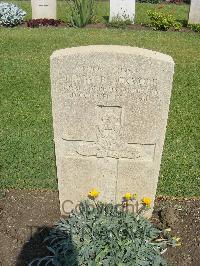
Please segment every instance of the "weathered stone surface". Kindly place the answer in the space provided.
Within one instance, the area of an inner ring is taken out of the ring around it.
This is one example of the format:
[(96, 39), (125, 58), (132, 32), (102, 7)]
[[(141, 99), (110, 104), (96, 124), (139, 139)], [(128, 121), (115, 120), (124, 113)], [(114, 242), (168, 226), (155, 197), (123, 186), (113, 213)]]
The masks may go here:
[(126, 20), (130, 20), (133, 22), (134, 22), (135, 14), (135, 0), (110, 0), (110, 15), (109, 20), (111, 21), (114, 19)]
[(189, 17), (189, 24), (200, 24), (200, 0), (191, 0), (190, 10)]
[(32, 19), (39, 19), (43, 18), (52, 19), (56, 19), (56, 0), (31, 0), (32, 12)]
[[(57, 168), (58, 182), (62, 213), (64, 212), (62, 206), (64, 206), (66, 211), (75, 205), (80, 199), (85, 199), (89, 190), (95, 188), (101, 192), (100, 200), (119, 202), (126, 191), (138, 193), (139, 197), (148, 196), (154, 200), (155, 196), (159, 172), (168, 114), (174, 69), (174, 63), (172, 57), (149, 50), (125, 46), (109, 46), (90, 46), (64, 49), (54, 52), (51, 58), (51, 74), (53, 109), (54, 136)], [(64, 204), (64, 200), (71, 200), (74, 204), (68, 203)]]

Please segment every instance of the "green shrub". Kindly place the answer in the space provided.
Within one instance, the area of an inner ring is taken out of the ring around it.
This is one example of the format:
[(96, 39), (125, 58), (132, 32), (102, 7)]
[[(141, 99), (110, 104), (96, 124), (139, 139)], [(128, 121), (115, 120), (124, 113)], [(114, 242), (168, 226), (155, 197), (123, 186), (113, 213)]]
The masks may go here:
[(189, 26), (188, 24), (189, 28), (196, 32), (199, 32), (200, 34), (200, 24), (189, 24)]
[(25, 15), (27, 13), (14, 4), (10, 3), (6, 3), (2, 2), (0, 4), (0, 26), (13, 27), (22, 23)]
[(166, 31), (171, 28), (175, 29), (176, 30), (180, 30), (182, 26), (181, 23), (177, 22), (175, 18), (170, 14), (166, 14), (161, 12), (149, 10), (147, 13), (149, 17), (151, 22), (150, 22), (149, 26), (153, 28), (155, 30), (161, 30)]
[[(150, 199), (144, 197), (142, 206), (137, 213), (128, 211), (127, 207), (129, 200), (124, 202), (127, 204), (117, 205), (86, 201), (80, 203), (78, 211), (72, 211), (68, 219), (62, 219), (52, 231), (47, 239), (52, 256), (48, 256), (34, 261), (30, 265), (38, 265), (75, 266), (79, 265), (84, 266), (88, 265), (93, 266), (101, 265), (108, 266), (131, 266), (135, 265), (140, 266), (151, 265), (158, 266), (167, 265), (161, 255), (166, 250), (167, 245), (176, 246), (179, 239), (173, 238), (169, 235), (169, 230), (160, 231), (152, 225), (150, 221), (139, 215), (142, 209), (149, 209)], [(127, 199), (130, 193), (127, 193)], [(93, 193), (91, 196), (96, 197)]]
[(132, 22), (129, 18), (125, 18), (123, 19), (120, 17), (117, 16), (113, 18), (112, 21), (108, 22), (107, 25), (108, 26), (116, 28), (126, 28), (127, 26), (132, 24)]
[(90, 23), (93, 18), (94, 14), (94, 0), (70, 0), (69, 3), (70, 3), (71, 15), (71, 20), (72, 26), (79, 27), (83, 27)]

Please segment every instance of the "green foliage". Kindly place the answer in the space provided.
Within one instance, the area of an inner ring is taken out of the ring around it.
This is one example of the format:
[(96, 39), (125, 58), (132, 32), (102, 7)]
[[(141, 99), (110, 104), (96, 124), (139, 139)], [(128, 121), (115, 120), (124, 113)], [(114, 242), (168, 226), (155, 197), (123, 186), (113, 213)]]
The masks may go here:
[(188, 25), (190, 29), (191, 29), (196, 32), (199, 32), (200, 34), (200, 24), (192, 24)]
[(0, 26), (13, 27), (22, 23), (25, 15), (26, 15), (26, 12), (14, 4), (10, 3), (6, 3), (2, 2), (0, 4)]
[(71, 16), (71, 22), (73, 26), (78, 27), (83, 27), (90, 23), (93, 18), (94, 14), (94, 0), (70, 0)]
[(176, 247), (177, 240), (170, 237), (166, 231), (162, 232), (156, 228), (146, 219), (137, 214), (124, 210), (122, 206), (110, 204), (106, 204), (99, 202), (92, 203), (88, 201), (80, 202), (79, 212), (73, 211), (68, 219), (62, 219), (60, 223), (50, 232), (50, 236), (46, 239), (50, 244), (49, 249), (54, 255), (37, 260), (39, 266), (46, 262), (57, 266), (78, 265), (89, 265), (120, 266), (124, 265), (129, 266), (143, 266), (151, 265), (158, 266), (167, 265), (161, 256), (161, 252), (165, 250), (168, 244)]
[(126, 18), (123, 19), (119, 17), (116, 17), (111, 20), (113, 21), (108, 22), (107, 25), (108, 26), (116, 28), (123, 28), (123, 29), (127, 27), (128, 25), (132, 24), (132, 21), (128, 18), (124, 17)]
[(159, 30), (166, 31), (171, 28), (175, 29), (176, 30), (180, 30), (182, 26), (181, 23), (177, 22), (173, 15), (156, 11), (149, 10), (147, 13), (150, 19), (150, 23), (149, 26), (153, 28), (155, 30)]

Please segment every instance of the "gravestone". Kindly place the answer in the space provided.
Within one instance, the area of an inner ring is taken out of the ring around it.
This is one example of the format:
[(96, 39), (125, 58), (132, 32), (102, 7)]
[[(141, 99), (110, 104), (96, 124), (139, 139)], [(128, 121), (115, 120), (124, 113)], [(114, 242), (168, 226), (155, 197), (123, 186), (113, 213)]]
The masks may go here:
[(31, 0), (32, 12), (32, 19), (45, 19), (43, 18), (50, 19), (56, 19), (56, 0)]
[(96, 188), (101, 193), (99, 199), (105, 201), (119, 203), (126, 192), (138, 193), (139, 198), (146, 196), (154, 200), (156, 191), (168, 114), (174, 69), (174, 63), (171, 57), (167, 55), (148, 50), (126, 46), (111, 46), (86, 46), (55, 51), (51, 57), (51, 74), (53, 113), (54, 137), (59, 191), (62, 214), (69, 211), (79, 201), (86, 198), (88, 193), (92, 188)]
[(189, 15), (189, 19), (188, 23), (191, 24), (200, 24), (200, 0), (191, 0), (190, 11)]
[(109, 20), (110, 22), (116, 19), (123, 20), (128, 20), (132, 21), (132, 23), (134, 22), (135, 14), (135, 0), (110, 0), (110, 15)]

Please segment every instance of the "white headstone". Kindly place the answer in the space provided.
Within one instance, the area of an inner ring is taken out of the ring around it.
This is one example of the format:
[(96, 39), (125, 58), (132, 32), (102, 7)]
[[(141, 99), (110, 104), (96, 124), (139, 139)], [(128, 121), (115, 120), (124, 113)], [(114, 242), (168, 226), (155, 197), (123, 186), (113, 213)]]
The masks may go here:
[(31, 0), (32, 10), (32, 19), (45, 19), (43, 18), (52, 19), (56, 19), (56, 0)]
[(200, 0), (191, 0), (190, 11), (189, 15), (189, 19), (188, 23), (191, 24), (200, 24)]
[(168, 114), (174, 69), (174, 62), (170, 56), (144, 49), (125, 46), (113, 46), (90, 46), (64, 49), (54, 52), (51, 58), (51, 75), (53, 110), (54, 135), (58, 182), (62, 214), (75, 206), (77, 202), (87, 197), (87, 193), (94, 187), (101, 192), (99, 199), (105, 201), (120, 202), (126, 192), (138, 193), (139, 197), (149, 196), (154, 200), (156, 191)]
[(133, 24), (135, 17), (135, 0), (110, 0), (110, 15), (109, 19), (110, 23), (111, 21), (116, 19), (123, 20), (130, 20)]

